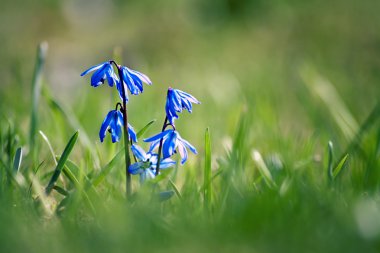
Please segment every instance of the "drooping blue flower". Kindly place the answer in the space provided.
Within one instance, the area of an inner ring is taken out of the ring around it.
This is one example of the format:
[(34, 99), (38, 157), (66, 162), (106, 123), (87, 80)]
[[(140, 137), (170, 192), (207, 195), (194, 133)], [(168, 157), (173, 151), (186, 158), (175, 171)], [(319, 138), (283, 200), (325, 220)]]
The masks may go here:
[(174, 125), (174, 119), (177, 119), (178, 117), (177, 113), (181, 113), (183, 109), (189, 110), (188, 111), (188, 112), (192, 113), (192, 103), (196, 104), (200, 104), (200, 102), (193, 96), (188, 93), (181, 91), (181, 90), (169, 88), (168, 90), (166, 104), (165, 108), (167, 117), (170, 123)]
[[(145, 83), (149, 85), (153, 84), (152, 83), (148, 76), (144, 74), (137, 71), (131, 69), (125, 66), (120, 66), (121, 76), (122, 74), (124, 88), (125, 92), (125, 96), (124, 98), (127, 102), (128, 100), (127, 90), (129, 90), (132, 95), (137, 95), (143, 92), (143, 83)], [(118, 90), (120, 98), (123, 99), (123, 93), (121, 84), (119, 81), (116, 86)]]
[[(120, 139), (122, 135), (123, 125), (124, 127), (123, 115), (120, 111), (116, 110), (111, 110), (107, 115), (102, 123), (99, 135), (101, 142), (103, 142), (106, 135), (107, 129), (110, 134), (111, 134), (113, 144), (115, 142), (119, 142)], [(133, 142), (137, 142), (137, 136), (135, 132), (133, 127), (128, 123), (128, 127), (129, 139), (133, 141)]]
[(166, 130), (156, 135), (146, 139), (144, 139), (144, 142), (152, 142), (150, 148), (150, 152), (157, 148), (159, 145), (162, 138), (163, 143), (162, 147), (163, 159), (168, 158), (172, 156), (177, 149), (182, 159), (180, 164), (184, 164), (186, 161), (188, 156), (187, 147), (195, 154), (197, 154), (196, 148), (189, 143), (189, 142), (182, 138), (178, 132), (172, 129), (169, 130)]
[(113, 87), (113, 85), (118, 83), (119, 79), (114, 70), (111, 63), (109, 62), (105, 62), (98, 65), (92, 67), (82, 73), (81, 76), (83, 76), (91, 72), (95, 71), (92, 76), (91, 79), (91, 85), (95, 87), (96, 87), (102, 84), (107, 80), (108, 83), (110, 87)]
[[(130, 147), (133, 153), (138, 160), (139, 161), (135, 163), (130, 165), (128, 169), (129, 172), (134, 175), (139, 174), (140, 176), (140, 181), (142, 184), (145, 180), (154, 178), (155, 176), (157, 165), (158, 159), (158, 155), (154, 153), (150, 152), (146, 153), (142, 148), (134, 144)], [(161, 159), (160, 164), (160, 169), (165, 169), (175, 165), (175, 161), (169, 158), (165, 158), (167, 159)]]

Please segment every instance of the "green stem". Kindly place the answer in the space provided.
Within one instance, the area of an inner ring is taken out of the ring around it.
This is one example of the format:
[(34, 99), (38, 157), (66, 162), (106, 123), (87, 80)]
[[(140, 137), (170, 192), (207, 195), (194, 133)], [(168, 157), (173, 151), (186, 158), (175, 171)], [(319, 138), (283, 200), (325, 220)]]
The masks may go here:
[(127, 197), (130, 197), (132, 193), (131, 176), (131, 175), (128, 170), (129, 166), (130, 166), (131, 162), (129, 151), (129, 143), (128, 122), (128, 118), (126, 106), (127, 102), (125, 99), (126, 95), (126, 91), (124, 87), (123, 80), (123, 76), (120, 68), (115, 62), (111, 62), (115, 64), (118, 70), (119, 77), (120, 79), (122, 89), (123, 105), (121, 109), (123, 115), (124, 135), (124, 140), (125, 150), (124, 148), (125, 156), (125, 162), (126, 168), (125, 166), (126, 180), (126, 191)]
[[(158, 159), (157, 164), (156, 171), (155, 175), (157, 176), (159, 174), (160, 166), (160, 160), (162, 159), (160, 159), (162, 151), (163, 139), (164, 138), (161, 138), (158, 151)], [(167, 123), (168, 119), (166, 115), (165, 120), (162, 128), (162, 132), (165, 131), (165, 130), (168, 125)]]

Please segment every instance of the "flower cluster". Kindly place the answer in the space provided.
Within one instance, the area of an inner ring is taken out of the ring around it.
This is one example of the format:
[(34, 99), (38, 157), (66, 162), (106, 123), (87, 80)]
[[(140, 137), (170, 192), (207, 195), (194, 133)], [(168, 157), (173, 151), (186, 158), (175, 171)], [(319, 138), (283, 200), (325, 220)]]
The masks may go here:
[[(102, 143), (108, 130), (113, 142), (119, 142), (124, 131), (125, 151), (125, 156), (127, 172), (127, 194), (130, 195), (131, 189), (131, 175), (140, 175), (140, 182), (142, 183), (148, 179), (152, 179), (160, 173), (160, 169), (165, 169), (175, 165), (176, 163), (171, 157), (179, 152), (181, 159), (181, 164), (186, 163), (188, 156), (188, 149), (195, 154), (197, 154), (196, 148), (187, 141), (181, 137), (175, 126), (175, 120), (179, 118), (178, 114), (185, 110), (191, 113), (193, 104), (201, 103), (193, 96), (183, 91), (175, 89), (169, 88), (167, 93), (167, 97), (165, 106), (166, 116), (163, 127), (161, 132), (143, 141), (151, 143), (148, 153), (139, 146), (133, 143), (137, 143), (137, 136), (133, 128), (127, 121), (128, 117), (126, 107), (128, 100), (128, 90), (131, 95), (137, 95), (143, 92), (143, 83), (150, 85), (152, 84), (151, 80), (144, 74), (124, 66), (119, 65), (114, 61), (108, 61), (92, 67), (82, 73), (81, 76), (93, 72), (91, 79), (91, 86), (96, 87), (107, 82), (110, 87), (115, 86), (122, 101), (116, 104), (116, 108), (108, 113), (100, 127), (99, 137)], [(135, 159), (135, 163), (130, 164), (129, 143), (131, 143), (130, 149)], [(171, 129), (166, 128), (171, 127)]]
[[(125, 105), (128, 101), (128, 90), (133, 95), (137, 95), (143, 92), (143, 83), (150, 85), (152, 84), (151, 80), (144, 74), (124, 66), (118, 65), (113, 61), (108, 61), (92, 67), (83, 72), (81, 76), (87, 75), (88, 73), (93, 72), (91, 79), (91, 86), (97, 87), (107, 81), (110, 87), (116, 86), (119, 96)], [(102, 123), (99, 136), (102, 143), (104, 139), (107, 131), (111, 134), (112, 142), (118, 142), (121, 138), (124, 125), (124, 117), (121, 111), (115, 110), (111, 110), (107, 115)], [(128, 123), (128, 132), (130, 141), (137, 142), (137, 137), (133, 127)], [(119, 76), (115, 73), (113, 64), (117, 69)]]
[(201, 103), (193, 96), (187, 93), (180, 90), (169, 88), (167, 94), (167, 99), (165, 108), (167, 117), (170, 123), (170, 124), (174, 125), (174, 119), (178, 119), (178, 117), (177, 113), (181, 113), (183, 109), (189, 110), (188, 111), (188, 112), (192, 113), (192, 103), (199, 104)]

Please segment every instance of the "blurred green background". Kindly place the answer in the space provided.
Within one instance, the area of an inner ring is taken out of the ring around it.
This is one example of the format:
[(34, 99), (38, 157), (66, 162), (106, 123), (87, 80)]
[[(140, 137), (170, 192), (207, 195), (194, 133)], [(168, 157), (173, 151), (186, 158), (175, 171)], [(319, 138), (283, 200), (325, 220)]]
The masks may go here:
[[(82, 213), (71, 210), (69, 215), (82, 216), (78, 224), (54, 221), (48, 228), (41, 228), (38, 219), (25, 229), (24, 224), (29, 216), (21, 210), (13, 210), (25, 219), (17, 223), (7, 209), (1, 209), (0, 222), (8, 222), (26, 243), (4, 249), (22, 251), (30, 247), (36, 252), (50, 250), (53, 246), (60, 252), (79, 249), (83, 252), (102, 251), (114, 243), (114, 252), (124, 252), (124, 239), (142, 251), (159, 247), (175, 252), (184, 247), (190, 252), (207, 250), (251, 252), (253, 240), (257, 252), (275, 252), (287, 246), (295, 252), (298, 246), (301, 252), (375, 251), (379, 244), (380, 226), (370, 224), (380, 217), (379, 188), (380, 141), (379, 112), (361, 141), (362, 147), (351, 154), (353, 158), (338, 190), (331, 190), (324, 184), (328, 140), (333, 141), (336, 159), (347, 149), (362, 124), (380, 100), (380, 1), (323, 0), (234, 0), (140, 1), (70, 0), (60, 1), (2, 0), (0, 11), (0, 113), (2, 134), (6, 133), (9, 123), (14, 127), (15, 141), (28, 154), (28, 138), (32, 97), (32, 82), (37, 45), (44, 40), (49, 46), (43, 73), (43, 90), (39, 107), (39, 129), (48, 136), (56, 153), (60, 154), (71, 135), (80, 127), (81, 144), (70, 157), (86, 171), (97, 170), (113, 157), (121, 145), (112, 145), (109, 139), (102, 145), (97, 138), (100, 125), (107, 112), (115, 106), (117, 93), (103, 85), (95, 89), (90, 86), (88, 77), (79, 76), (88, 67), (114, 58), (131, 68), (147, 74), (153, 82), (153, 86), (146, 86), (143, 94), (132, 98), (129, 104), (129, 120), (136, 129), (140, 129), (153, 118), (158, 120), (145, 136), (158, 132), (164, 116), (165, 95), (168, 86), (189, 92), (203, 103), (194, 107), (192, 114), (183, 113), (176, 126), (183, 136), (198, 148), (199, 156), (190, 155), (189, 163), (178, 171), (177, 183), (186, 201), (159, 207), (165, 217), (139, 206), (128, 211), (128, 219), (118, 201), (114, 216), (106, 212), (100, 223), (83, 221)], [(204, 130), (209, 126), (212, 134), (213, 174), (220, 175), (213, 186), (213, 207), (216, 215), (209, 219), (197, 208), (203, 200), (198, 193), (202, 179), (204, 156)], [(254, 148), (260, 151), (278, 186), (278, 192), (264, 188), (262, 180), (257, 184), (257, 167), (250, 154)], [(123, 186), (122, 171), (114, 173), (101, 188), (103, 201), (123, 199), (123, 192), (115, 193)], [(45, 161), (40, 170), (46, 172), (54, 168), (49, 150), (39, 135), (37, 161)], [(73, 115), (68, 118), (57, 116), (53, 101), (57, 102)], [(1, 234), (17, 245), (17, 236), (0, 228)], [(88, 145), (93, 146), (99, 156), (101, 166), (95, 161)], [(36, 234), (27, 240), (30, 231), (39, 231), (50, 236), (40, 238)], [(360, 199), (368, 194), (372, 197), (370, 201)], [(154, 241), (147, 247), (144, 237)], [(25, 172), (32, 162), (26, 159)], [(32, 240), (40, 241), (42, 246), (37, 246)], [(39, 178), (44, 185), (48, 178)]]
[[(201, 131), (207, 126), (211, 127), (217, 139), (222, 139), (227, 133), (231, 133), (242, 106), (247, 106), (254, 118), (253, 127), (268, 133), (264, 138), (271, 138), (272, 134), (289, 135), (327, 134), (329, 138), (335, 138), (333, 123), (327, 109), (306, 89), (300, 73), (306, 64), (332, 83), (357, 121), (361, 122), (375, 104), (380, 94), (379, 81), (380, 27), (380, 3), (376, 1), (257, 1), (239, 0), (183, 1), (21, 1), (2, 1), (0, 20), (1, 91), (3, 112), (6, 116), (22, 117), (23, 112), (28, 112), (36, 45), (43, 40), (49, 43), (48, 57), (44, 74), (46, 83), (51, 87), (53, 95), (65, 104), (74, 108), (94, 140), (98, 125), (107, 109), (104, 104), (104, 97), (111, 93), (108, 89), (90, 90), (87, 78), (80, 78), (79, 74), (88, 67), (112, 58), (114, 47), (121, 47), (123, 64), (148, 74), (154, 83), (139, 100), (130, 104), (132, 121), (139, 127), (152, 117), (159, 119), (163, 118), (164, 93), (167, 86), (172, 86), (192, 93), (203, 102), (191, 117), (192, 130)], [(81, 104), (85, 97), (98, 102)], [(137, 116), (142, 105), (146, 113)], [(178, 124), (190, 124), (184, 118)], [(90, 109), (97, 113), (85, 114)], [(22, 95), (22, 101), (14, 98)], [(155, 106), (144, 106), (151, 102)]]

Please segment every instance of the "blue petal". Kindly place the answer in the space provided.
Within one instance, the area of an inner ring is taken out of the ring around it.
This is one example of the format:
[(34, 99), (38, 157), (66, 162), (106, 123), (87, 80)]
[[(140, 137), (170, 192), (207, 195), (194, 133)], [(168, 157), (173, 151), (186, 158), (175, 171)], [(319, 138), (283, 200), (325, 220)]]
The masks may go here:
[(144, 162), (148, 159), (147, 156), (146, 152), (139, 146), (134, 144), (132, 146), (131, 144), (131, 149), (133, 153), (136, 157), (139, 160)]
[(81, 76), (83, 76), (89, 73), (90, 72), (100, 69), (105, 63), (102, 63), (91, 67), (82, 73)]
[(170, 97), (167, 99), (169, 99), (171, 104), (175, 111), (180, 112), (182, 111), (181, 99), (177, 92), (175, 91), (177, 90), (172, 90)]
[(107, 130), (113, 117), (114, 111), (115, 110), (113, 110), (109, 112), (106, 116), (101, 126), (100, 132), (99, 133), (100, 141), (103, 142), (105, 137), (106, 133)]
[(160, 169), (165, 169), (173, 166), (177, 163), (176, 162), (169, 158), (165, 158), (167, 159), (162, 159), (160, 163)]
[(192, 105), (190, 101), (186, 100), (183, 99), (182, 102), (182, 107), (186, 109), (191, 113), (192, 111)]
[(142, 140), (145, 142), (151, 142), (156, 140), (160, 140), (162, 138), (167, 138), (167, 134), (168, 135), (175, 130), (171, 129), (168, 129), (170, 130), (166, 130), (160, 133), (149, 138)]
[(143, 86), (142, 81), (138, 78), (139, 77), (135, 75), (130, 71), (129, 70), (129, 74), (132, 79), (133, 79), (135, 86), (139, 91), (139, 92), (143, 92)]
[(143, 173), (143, 168), (142, 170), (143, 162), (137, 162), (135, 163), (130, 165), (128, 169), (128, 172), (134, 175)]
[(149, 151), (150, 152), (151, 152), (156, 148), (157, 148), (160, 142), (160, 138), (159, 140), (153, 141), (150, 146)]
[(196, 148), (187, 141), (184, 139), (180, 137), (180, 141), (195, 154), (197, 154), (197, 152)]
[(195, 98), (195, 97), (190, 94), (180, 90), (177, 90), (178, 94), (181, 96), (182, 100), (186, 100), (192, 103), (199, 104), (201, 103)]
[(128, 68), (124, 66), (122, 66), (122, 70), (123, 80), (127, 85), (128, 88), (131, 93), (131, 94), (135, 95), (139, 94), (139, 90), (136, 86), (134, 82), (134, 81), (130, 75), (128, 71)]
[(113, 143), (118, 142), (120, 141), (122, 134), (122, 128), (115, 124), (115, 122), (111, 122), (111, 133), (112, 141)]
[(128, 129), (129, 139), (133, 141), (131, 142), (137, 142), (137, 136), (135, 132), (133, 127), (128, 123)]
[(104, 65), (94, 73), (91, 78), (91, 85), (95, 87), (99, 86), (99, 85), (103, 84), (106, 78), (105, 70)]
[(152, 83), (148, 76), (147, 76), (144, 74), (140, 72), (130, 69), (129, 70), (130, 72), (137, 76), (140, 80), (149, 85), (153, 84)]
[(106, 73), (107, 80), (110, 87), (113, 87), (115, 81), (115, 77), (117, 80), (116, 74), (115, 76), (114, 71), (111, 65), (110, 64), (106, 71), (105, 73)]
[(186, 148), (182, 142), (179, 142), (178, 145), (178, 150), (181, 157), (182, 158), (181, 163), (182, 164), (184, 164), (186, 161), (188, 157), (188, 153), (186, 149)]
[(110, 123), (110, 128), (111, 132), (112, 142), (118, 142), (121, 138), (122, 134), (123, 122), (123, 116), (121, 112), (119, 111), (113, 110), (117, 113), (114, 113), (113, 118), (113, 119)]
[(167, 138), (164, 142), (163, 147), (163, 158), (167, 158), (173, 155), (177, 145), (177, 133), (176, 131), (172, 131), (172, 132)]

